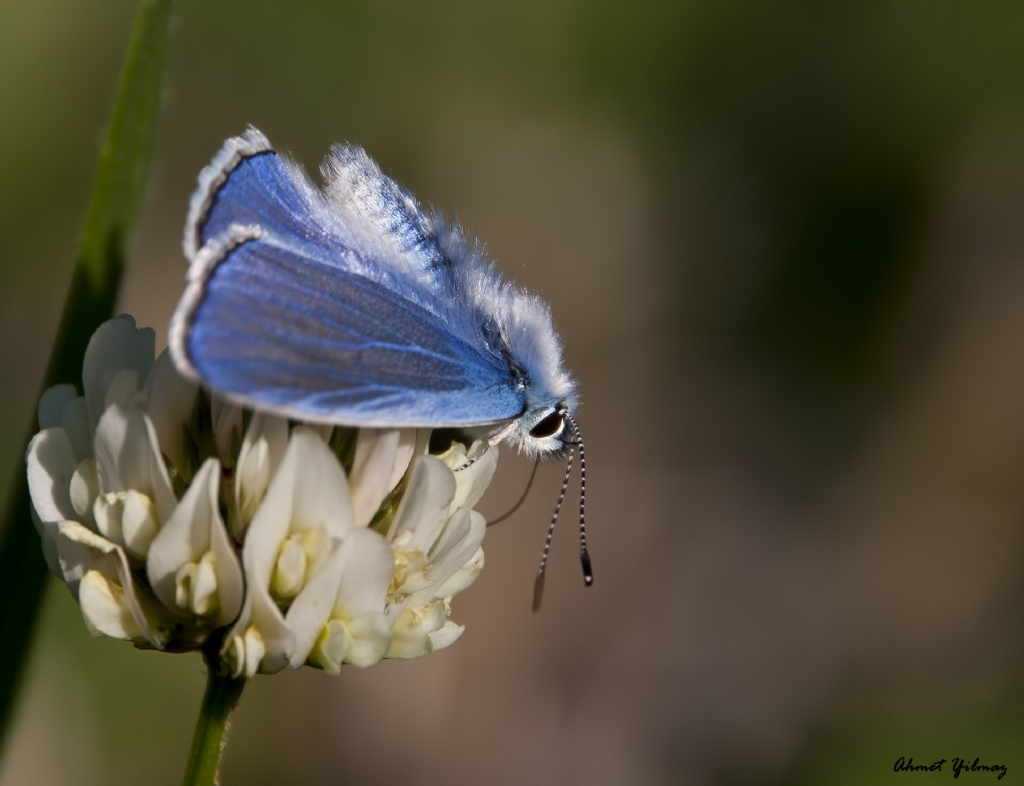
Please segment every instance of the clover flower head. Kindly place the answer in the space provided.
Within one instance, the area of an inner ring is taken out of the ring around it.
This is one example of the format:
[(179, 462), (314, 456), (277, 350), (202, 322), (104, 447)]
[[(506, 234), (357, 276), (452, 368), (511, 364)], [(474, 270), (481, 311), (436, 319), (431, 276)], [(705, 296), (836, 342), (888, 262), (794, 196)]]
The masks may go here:
[(428, 429), (357, 429), (298, 423), (236, 406), (177, 374), (167, 352), (155, 358), (155, 335), (125, 314), (102, 325), (91, 338), (83, 363), (82, 395), (70, 384), (47, 389), (39, 404), (39, 431), (28, 445), (27, 468), (34, 518), (49, 569), (67, 584), (80, 606), (90, 633), (133, 641), (137, 646), (172, 651), (215, 647), (222, 671), (238, 678), (308, 664), (336, 674), (345, 663), (366, 667), (386, 658), (413, 658), (451, 645), (464, 630), (450, 619), (452, 597), (470, 585), (482, 570), (485, 521), (474, 509), (494, 474), (498, 456), (495, 448), (456, 473), (482, 446), (457, 443), (439, 456), (428, 453)]

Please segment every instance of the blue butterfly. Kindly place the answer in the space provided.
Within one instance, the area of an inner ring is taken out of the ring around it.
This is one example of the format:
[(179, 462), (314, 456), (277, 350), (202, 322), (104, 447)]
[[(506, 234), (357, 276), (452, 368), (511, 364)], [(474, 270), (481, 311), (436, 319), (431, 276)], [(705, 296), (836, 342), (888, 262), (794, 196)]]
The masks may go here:
[(187, 289), (170, 324), (169, 344), (178, 369), (237, 402), (306, 421), (373, 427), (485, 427), (493, 445), (503, 440), (533, 456), (564, 455), (576, 437), (569, 421), (575, 406), (575, 383), (562, 365), (561, 346), (546, 302), (508, 283), (484, 257), (481, 248), (436, 213), (426, 213), (407, 190), (386, 176), (362, 148), (336, 145), (322, 167), (326, 188), (317, 189), (298, 166), (277, 154), (262, 133), (252, 127), (244, 135), (229, 139), (200, 175), (185, 227), (184, 250), (191, 262)]
[(360, 147), (334, 146), (322, 168), (324, 189), (314, 186), (299, 166), (278, 155), (262, 132), (250, 127), (243, 135), (229, 139), (200, 175), (185, 227), (184, 250), (190, 262), (187, 287), (168, 329), (170, 349), (178, 370), (236, 402), (305, 421), (368, 427), (456, 427), (486, 435), (491, 446), (504, 441), (535, 458), (569, 456), (583, 445), (575, 419), (576, 385), (562, 364), (562, 348), (546, 303), (502, 278), (478, 245), (436, 213), (424, 211), (408, 191), (389, 178)]

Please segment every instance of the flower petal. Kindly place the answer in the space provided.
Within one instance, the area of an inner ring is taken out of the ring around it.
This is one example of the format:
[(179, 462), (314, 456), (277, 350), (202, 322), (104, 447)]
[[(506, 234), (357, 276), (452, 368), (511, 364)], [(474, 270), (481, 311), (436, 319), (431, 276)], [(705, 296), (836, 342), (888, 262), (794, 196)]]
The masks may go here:
[(77, 397), (77, 392), (74, 386), (69, 384), (61, 384), (49, 388), (42, 394), (38, 407), (38, 419), (40, 431), (55, 426), (61, 425), (61, 418), (67, 405)]
[(353, 505), (356, 526), (363, 527), (367, 526), (394, 485), (390, 485), (395, 464), (401, 432), (394, 429), (381, 429), (363, 428), (358, 431), (354, 457), (350, 478)]
[[(349, 635), (345, 624), (339, 620), (330, 620), (321, 630), (320, 635), (308, 656), (308, 662), (323, 669), (325, 673), (332, 675), (338, 675), (346, 653)], [(297, 668), (303, 664), (300, 662), (297, 667), (293, 662), (293, 668)]]
[(443, 628), (448, 621), (443, 601), (435, 601), (424, 606), (416, 607), (410, 606), (405, 608), (395, 621), (392, 631), (392, 643), (387, 653), (387, 658), (398, 659), (411, 659), (430, 653), (434, 648), (429, 634)]
[(243, 430), (243, 409), (214, 393), (211, 397), (211, 415), (215, 446), (224, 466), (230, 469), (235, 466), (235, 461), (238, 456)]
[(229, 663), (238, 657), (239, 649), (243, 657), (240, 663), (235, 664), (234, 674), (238, 676), (243, 673), (250, 677), (258, 671), (269, 674), (277, 673), (288, 664), (290, 655), (295, 649), (295, 635), (265, 587), (249, 585), (242, 611), (231, 632), (225, 639), (222, 655)]
[(468, 451), (461, 450), (451, 451), (444, 457), (446, 462), (453, 470), (467, 463), (469, 456), (478, 457), (473, 464), (455, 473), (457, 487), (451, 508), (453, 513), (459, 508), (473, 508), (482, 497), (491, 481), (496, 470), (499, 454), (497, 446), (488, 448), (485, 442), (478, 440), (471, 445)]
[(390, 647), (392, 637), (390, 621), (383, 612), (370, 612), (351, 619), (345, 623), (348, 630), (348, 641), (342, 656), (342, 662), (363, 668), (377, 664), (385, 657)]
[(146, 566), (148, 576), (155, 594), (164, 605), (178, 616), (191, 616), (192, 610), (179, 604), (176, 595), (176, 577), (183, 566), (190, 564), (200, 565), (208, 553), (213, 555), (204, 564), (212, 568), (217, 593), (216, 613), (212, 620), (219, 626), (227, 625), (237, 617), (242, 605), (243, 581), (241, 566), (229, 540), (218, 506), (221, 471), (219, 460), (211, 457), (203, 464), (169, 519), (157, 535), (149, 549)]
[(185, 439), (186, 430), (191, 420), (200, 386), (193, 381), (179, 374), (173, 363), (169, 351), (165, 349), (155, 361), (145, 383), (145, 392), (148, 403), (147, 412), (151, 419), (162, 451), (174, 467), (184, 471), (187, 467), (187, 455)]
[(394, 557), (390, 547), (382, 536), (371, 530), (355, 528), (346, 535), (340, 548), (341, 578), (334, 607), (335, 614), (351, 618), (374, 612), (383, 612), (387, 593), (395, 570)]
[[(348, 635), (356, 637), (343, 648), (347, 654), (358, 650), (360, 665), (372, 665), (384, 656), (390, 643), (390, 626), (384, 615), (387, 592), (395, 569), (394, 558), (391, 549), (382, 536), (372, 530), (356, 527), (351, 529), (326, 565), (318, 572), (290, 607), (286, 617), (296, 634), (296, 649), (291, 658), (292, 668), (298, 668), (307, 659), (329, 618), (334, 617), (349, 623), (362, 619), (353, 629), (350, 625)], [(343, 653), (338, 661), (352, 662)], [(364, 634), (373, 641), (365, 641), (361, 638)]]
[(217, 618), (218, 625), (227, 625), (237, 617), (241, 609), (244, 596), (244, 579), (242, 567), (225, 525), (215, 505), (217, 513), (212, 520), (209, 549), (215, 561), (220, 611)]
[(235, 505), (233, 531), (240, 541), (245, 529), (251, 521), (264, 497), (271, 481), (280, 465), (288, 445), (288, 420), (257, 411), (253, 414), (241, 445), (235, 475)]
[(151, 328), (138, 328), (133, 337), (128, 359), (128, 367), (136, 371), (140, 382), (146, 379), (151, 369), (155, 355), (155, 331)]
[[(431, 566), (428, 575), (434, 583), (434, 592), (471, 560), (479, 549), (486, 531), (486, 519), (476, 511), (463, 508), (450, 517), (429, 555)], [(435, 597), (447, 597), (435, 594)]]
[[(428, 446), (430, 429), (400, 429), (399, 434), (399, 439), (389, 484), (389, 491), (397, 487), (399, 483), (406, 473), (414, 457), (425, 453)], [(421, 439), (422, 434), (425, 438)], [(418, 448), (422, 445), (422, 449)]]
[(478, 578), (484, 566), (485, 558), (483, 549), (479, 547), (473, 557), (437, 588), (434, 593), (437, 598), (450, 598), (467, 588)]
[(294, 492), (297, 458), (290, 446), (285, 458), (271, 481), (267, 492), (258, 508), (246, 534), (243, 550), (243, 561), (246, 579), (250, 587), (254, 585), (268, 587), (281, 545), (287, 536), (291, 525), (292, 505)]
[(330, 674), (339, 674), (341, 663), (349, 663), (362, 669), (379, 663), (388, 652), (391, 642), (391, 625), (384, 613), (368, 613), (351, 619), (332, 618), (324, 628), (309, 659), (311, 663), (318, 665)]
[(37, 433), (30, 442), (26, 457), (28, 486), (33, 505), (42, 523), (76, 519), (76, 513), (70, 497), (70, 484), (77, 465), (70, 441), (66, 432), (61, 427), (52, 427)]
[(295, 451), (292, 467), (293, 477), (292, 521), (293, 529), (300, 530), (321, 526), (328, 537), (341, 537), (354, 525), (353, 509), (347, 479), (337, 457), (315, 432), (304, 427), (295, 427), (292, 432), (288, 450), (282, 462), (282, 469), (288, 461), (288, 452)]
[(109, 385), (114, 376), (123, 369), (135, 369), (139, 380), (145, 379), (153, 362), (155, 339), (155, 332), (151, 329), (136, 329), (135, 320), (129, 315), (123, 314), (102, 324), (93, 334), (86, 350), (83, 363), (83, 385), (91, 427), (95, 430), (103, 411)]
[(77, 397), (68, 403), (62, 414), (60, 424), (67, 432), (77, 459), (82, 460), (92, 458), (93, 454), (92, 432), (90, 428), (86, 406), (86, 400), (82, 397)]
[(91, 529), (95, 529), (93, 510), (99, 491), (98, 476), (94, 459), (88, 458), (80, 462), (73, 475), (70, 485), (70, 497), (72, 505), (76, 513), (76, 518)]
[(130, 604), (122, 587), (98, 570), (89, 570), (80, 583), (78, 599), (87, 627), (93, 636), (105, 636), (125, 640), (132, 640), (144, 638), (143, 632), (134, 619)]
[(157, 533), (159, 526), (156, 516), (155, 506), (149, 497), (134, 490), (126, 492), (125, 496), (121, 526), (122, 533), (126, 550), (135, 557), (144, 559), (154, 538)]
[[(65, 581), (82, 606), (87, 623), (93, 631), (119, 638), (127, 637), (137, 641), (144, 640), (157, 649), (164, 648), (170, 623), (156, 602), (136, 585), (124, 549), (75, 522), (70, 521), (59, 524), (58, 552)], [(130, 616), (135, 628), (123, 620), (125, 610)], [(85, 603), (81, 597), (83, 586), (86, 593)], [(99, 581), (101, 575), (106, 582)]]
[(453, 622), (449, 618), (441, 628), (428, 633), (432, 648), (431, 651), (437, 651), (445, 648), (449, 646), (459, 639), (465, 630), (465, 626), (459, 625)]
[[(329, 619), (337, 597), (345, 556), (338, 547), (324, 566), (314, 574), (289, 608), (286, 618), (295, 635), (295, 647), (289, 658), (292, 668), (299, 668), (306, 660), (321, 634), (322, 629)], [(354, 534), (358, 530), (353, 530), (349, 535)]]
[(114, 404), (126, 407), (140, 400), (139, 391), (139, 375), (134, 369), (124, 369), (113, 375), (108, 386), (104, 404), (104, 410)]
[[(266, 651), (260, 663), (260, 671), (270, 674), (283, 668), (296, 650), (295, 634), (270, 594), (270, 583), (284, 540), (293, 532), (321, 529), (328, 538), (327, 547), (352, 527), (352, 509), (346, 479), (336, 456), (314, 431), (298, 426), (293, 431), (283, 458), (247, 531), (243, 551), (243, 564), (247, 585), (245, 602), (242, 613), (228, 638), (225, 648), (226, 655), (236, 639), (242, 640), (251, 625), (256, 625)], [(311, 575), (307, 586), (313, 585), (322, 567)], [(329, 564), (331, 555), (327, 553), (324, 565)]]
[(388, 541), (393, 541), (407, 531), (413, 532), (409, 547), (426, 553), (430, 550), (445, 524), (456, 489), (456, 481), (452, 471), (442, 460), (428, 455), (419, 457), (414, 460), (408, 486), (388, 533)]
[(154, 427), (146, 414), (136, 407), (122, 407), (116, 404), (105, 411), (96, 428), (95, 443), (96, 461), (101, 493), (135, 490), (151, 498), (155, 504), (160, 523), (168, 521), (176, 503), (167, 469), (162, 459)]

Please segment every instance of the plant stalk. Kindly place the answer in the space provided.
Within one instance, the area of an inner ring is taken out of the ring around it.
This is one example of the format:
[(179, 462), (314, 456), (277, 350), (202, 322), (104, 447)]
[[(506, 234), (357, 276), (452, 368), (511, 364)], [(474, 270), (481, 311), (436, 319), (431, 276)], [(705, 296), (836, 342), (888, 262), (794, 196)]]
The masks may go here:
[(217, 777), (230, 725), (231, 716), (239, 700), (245, 684), (245, 679), (237, 679), (219, 674), (217, 651), (203, 651), (208, 670), (207, 685), (196, 726), (183, 780), (183, 786), (212, 786), (218, 783)]

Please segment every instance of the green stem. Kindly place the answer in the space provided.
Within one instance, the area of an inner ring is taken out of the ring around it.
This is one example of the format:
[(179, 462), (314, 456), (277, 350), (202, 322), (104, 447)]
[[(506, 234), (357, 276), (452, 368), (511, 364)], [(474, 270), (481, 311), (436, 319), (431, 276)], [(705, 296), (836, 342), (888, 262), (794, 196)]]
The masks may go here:
[[(173, 0), (141, 0), (100, 159), (81, 245), (42, 388), (61, 383), (81, 384), (81, 369), (85, 349), (94, 330), (112, 315), (128, 249), (138, 216), (155, 147), (166, 65)], [(42, 595), (46, 570), (39, 541), (30, 520), (31, 504), (22, 457), (29, 438), (37, 430), (34, 415), (20, 453), (11, 493), (0, 528), (0, 737), (1, 745), (10, 729), (11, 710)]]
[(182, 786), (212, 786), (217, 783), (218, 770), (227, 739), (231, 716), (238, 702), (246, 680), (220, 675), (216, 652), (203, 652), (208, 670), (208, 681), (195, 731)]

